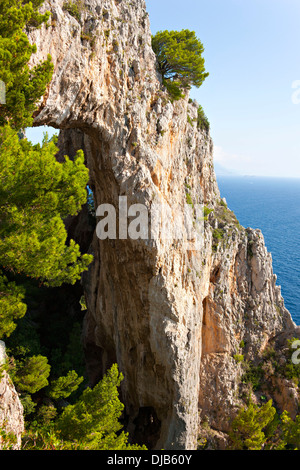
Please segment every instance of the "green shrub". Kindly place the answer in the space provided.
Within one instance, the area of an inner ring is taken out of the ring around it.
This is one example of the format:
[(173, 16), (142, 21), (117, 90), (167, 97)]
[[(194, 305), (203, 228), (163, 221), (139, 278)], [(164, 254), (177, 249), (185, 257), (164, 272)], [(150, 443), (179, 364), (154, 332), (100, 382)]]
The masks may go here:
[(73, 450), (148, 450), (143, 446), (128, 443), (128, 435), (122, 430), (123, 426), (120, 421), (124, 406), (119, 399), (118, 389), (124, 376), (118, 372), (118, 367), (115, 363), (104, 377), (93, 389), (87, 387), (74, 405), (68, 405), (57, 418), (54, 410), (44, 408), (40, 410), (46, 420), (39, 423), (35, 423), (27, 430), (23, 439), (23, 446), (29, 450)]
[(50, 374), (50, 370), (51, 368), (46, 357), (39, 355), (38, 356), (34, 356), (25, 360), (23, 364), (19, 365), (17, 372), (14, 378), (14, 382), (17, 388), (22, 392), (35, 393), (48, 385), (48, 378)]
[(247, 364), (246, 370), (242, 378), (241, 382), (244, 383), (249, 383), (251, 384), (254, 391), (258, 390), (261, 386), (264, 377), (264, 373), (262, 369), (262, 365), (260, 364), (257, 366), (256, 367), (253, 363)]
[(244, 360), (244, 356), (240, 354), (236, 354), (233, 356), (236, 362), (239, 363), (243, 362)]
[(263, 447), (267, 439), (267, 437), (264, 431), (267, 426), (271, 424), (276, 414), (276, 409), (272, 406), (272, 402), (271, 400), (260, 407), (250, 402), (247, 408), (242, 408), (237, 415), (232, 424), (232, 429), (229, 435), (232, 442), (232, 448), (235, 450), (262, 450)]
[(207, 220), (208, 215), (212, 212), (213, 212), (213, 209), (211, 209), (206, 206), (204, 206), (204, 218)]
[(187, 204), (193, 207), (194, 207), (194, 205), (191, 197), (189, 193), (187, 193), (186, 196), (186, 200)]
[(69, 371), (67, 375), (63, 377), (62, 376), (55, 380), (51, 382), (48, 393), (49, 397), (56, 400), (63, 398), (68, 398), (73, 392), (77, 390), (79, 386), (82, 382), (84, 380), (83, 377), (79, 377), (75, 371)]

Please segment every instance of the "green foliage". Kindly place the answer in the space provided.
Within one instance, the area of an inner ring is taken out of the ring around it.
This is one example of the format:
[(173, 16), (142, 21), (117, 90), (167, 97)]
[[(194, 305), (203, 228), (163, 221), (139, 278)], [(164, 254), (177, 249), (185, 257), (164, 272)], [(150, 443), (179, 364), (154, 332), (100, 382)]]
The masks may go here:
[(240, 354), (236, 354), (233, 356), (236, 362), (238, 363), (242, 363), (244, 360), (244, 356)]
[(261, 387), (261, 385), (264, 375), (263, 369), (261, 364), (257, 365), (257, 366), (252, 363), (248, 363), (246, 364), (245, 365), (245, 372), (242, 378), (242, 383), (246, 383), (244, 384), (250, 383), (252, 387), (253, 390), (256, 391)]
[(230, 448), (236, 450), (300, 450), (300, 414), (293, 420), (287, 411), (283, 411), (281, 415), (277, 413), (276, 409), (272, 404), (272, 400), (260, 406), (250, 402), (248, 406), (240, 409), (232, 423), (229, 435), (231, 442)]
[(163, 79), (163, 84), (166, 88), (172, 100), (177, 101), (183, 98), (184, 98), (185, 95), (183, 94), (181, 89), (181, 85), (180, 81), (174, 81)]
[(37, 413), (37, 419), (36, 423), (42, 423), (48, 425), (49, 425), (54, 421), (57, 416), (57, 409), (52, 403), (48, 405), (41, 405), (38, 410)]
[(214, 252), (217, 252), (220, 243), (222, 239), (227, 240), (226, 243), (230, 243), (229, 237), (233, 232), (234, 228), (235, 229), (241, 230), (241, 227), (234, 213), (228, 209), (227, 205), (224, 201), (220, 200), (218, 205), (214, 209), (214, 216), (213, 220), (217, 221), (218, 228), (213, 230), (213, 241), (212, 248)]
[(87, 185), (87, 199), (88, 211), (91, 217), (95, 218), (95, 213), (96, 213), (95, 209), (95, 205), (93, 193), (89, 187)]
[(206, 115), (202, 107), (202, 106), (199, 105), (197, 115), (197, 125), (198, 129), (205, 130), (207, 133), (210, 129), (210, 124)]
[[(41, 346), (39, 337), (37, 329), (38, 329), (37, 325), (28, 319), (26, 314), (22, 319), (18, 320), (16, 328), (13, 333), (10, 337), (6, 339), (7, 353), (15, 357), (20, 361), (27, 357), (31, 355), (39, 355), (41, 351)], [(27, 309), (29, 307), (26, 305)], [(26, 302), (26, 296), (25, 299)]]
[[(43, 352), (54, 351), (52, 340), (45, 332), (44, 324), (53, 324), (48, 318), (41, 322), (47, 300), (46, 292), (53, 291), (54, 287), (77, 283), (92, 260), (92, 256), (81, 255), (79, 247), (73, 240), (69, 240), (63, 220), (70, 215), (77, 215), (87, 198), (86, 187), (89, 177), (82, 150), (78, 152), (72, 160), (65, 156), (63, 164), (56, 160), (57, 150), (54, 139), (44, 138), (42, 145), (32, 145), (26, 138), (20, 139), (21, 130), (31, 125), (37, 104), (44, 93), (51, 77), (53, 68), (50, 57), (44, 62), (29, 70), (28, 62), (37, 48), (30, 45), (26, 34), (32, 28), (37, 28), (48, 19), (49, 14), (39, 14), (38, 10), (44, 0), (0, 0), (0, 78), (6, 85), (6, 103), (0, 106), (0, 338), (5, 337), (9, 359), (5, 366), (23, 403), (27, 429), (35, 429), (35, 435), (44, 424), (48, 426), (55, 420), (58, 413), (58, 401), (74, 395), (83, 380), (71, 366), (81, 364), (78, 328), (68, 329), (70, 333), (69, 342), (63, 351), (58, 351), (54, 369)], [(1, 439), (11, 446), (11, 439), (2, 422)], [(51, 430), (47, 429), (49, 443), (53, 447)], [(61, 348), (60, 338), (56, 335), (54, 344)], [(57, 375), (59, 363), (63, 375)], [(62, 308), (56, 311), (62, 316)]]
[(267, 427), (274, 419), (277, 410), (272, 406), (272, 402), (271, 400), (260, 407), (251, 402), (247, 408), (242, 408), (232, 423), (232, 430), (229, 434), (232, 442), (232, 448), (236, 450), (261, 450), (266, 441), (266, 435), (264, 431)]
[[(27, 315), (20, 321), (14, 333), (7, 341), (7, 352), (10, 356), (8, 371), (13, 381), (22, 402), (27, 420), (33, 422), (37, 419), (50, 419), (51, 416), (55, 416), (59, 400), (69, 398), (71, 401), (76, 398), (75, 393), (84, 380), (73, 368), (77, 368), (82, 373), (79, 360), (80, 342), (77, 332), (77, 322), (67, 336), (66, 331), (70, 330), (70, 319), (62, 315), (63, 305), (58, 313), (62, 316), (61, 327), (64, 332), (64, 337), (60, 339), (59, 328), (54, 329), (55, 338), (51, 338), (52, 332), (46, 328), (37, 316), (34, 323), (28, 318), (32, 313), (30, 303)], [(40, 343), (37, 329), (42, 335), (47, 335), (47, 342)], [(61, 350), (57, 350), (56, 354), (48, 354), (56, 346), (58, 341)], [(52, 317), (45, 317), (46, 322), (51, 324)], [(77, 345), (70, 344), (75, 340)], [(44, 295), (48, 290), (44, 289)]]
[(118, 373), (117, 366), (113, 366), (112, 368), (104, 378), (93, 390), (89, 388), (84, 391), (79, 401), (75, 405), (71, 405), (66, 408), (57, 423), (57, 428), (62, 438), (66, 441), (77, 441), (79, 444), (84, 442), (93, 448), (95, 439), (100, 439), (107, 434), (115, 434), (122, 428), (117, 421), (123, 410), (123, 406), (119, 400), (118, 395), (117, 387), (119, 387), (122, 379), (122, 375)]
[[(114, 364), (104, 377), (93, 389), (89, 388), (85, 389), (78, 401), (73, 405), (67, 406), (51, 425), (46, 425), (32, 426), (27, 432), (24, 438), (24, 444), (28, 450), (32, 448), (37, 450), (42, 449), (71, 450), (146, 450), (145, 446), (141, 447), (134, 445), (128, 444), (128, 435), (123, 431), (119, 420), (125, 406), (120, 401), (118, 395), (118, 388), (123, 378), (122, 374), (119, 373), (117, 364)], [(47, 414), (50, 410), (45, 410)]]
[(17, 439), (15, 435), (11, 432), (7, 432), (3, 425), (6, 423), (3, 423), (1, 427), (0, 425), (0, 434), (1, 450), (14, 450), (14, 446), (16, 445), (17, 441)]
[(183, 97), (183, 91), (191, 88), (191, 86), (200, 87), (209, 74), (205, 72), (204, 59), (202, 56), (204, 49), (202, 44), (196, 36), (194, 31), (183, 30), (181, 31), (159, 31), (156, 35), (152, 37), (152, 46), (157, 58), (159, 72), (162, 76), (163, 83), (166, 87), (172, 99), (177, 100)]
[(70, 15), (74, 17), (79, 23), (81, 17), (79, 7), (77, 3), (73, 1), (68, 1), (63, 4), (63, 10), (67, 11)]
[(281, 416), (282, 440), (286, 449), (300, 450), (300, 415), (297, 415), (294, 422), (287, 411), (284, 411)]
[(13, 128), (18, 129), (28, 127), (32, 124), (32, 115), (40, 98), (46, 92), (46, 87), (52, 76), (53, 68), (50, 56), (43, 62), (38, 63), (36, 66), (30, 69), (28, 63), (31, 57), (36, 51), (36, 45), (31, 45), (26, 35), (25, 30), (34, 27), (38, 27), (49, 19), (49, 13), (39, 14), (38, 9), (43, 2), (42, 0), (36, 0), (32, 2), (15, 0), (0, 0), (0, 79), (5, 83), (6, 91), (6, 104), (0, 105), (0, 127), (9, 122)]
[(31, 394), (29, 393), (21, 392), (21, 391), (17, 389), (17, 391), (21, 400), (24, 412), (24, 418), (27, 419), (29, 415), (33, 415), (36, 411), (36, 408), (37, 404), (33, 399)]
[(193, 201), (191, 195), (188, 193), (186, 193), (186, 203), (191, 206), (194, 207)]
[(83, 154), (79, 151), (73, 162), (66, 157), (64, 164), (59, 164), (56, 160), (57, 149), (53, 141), (45, 139), (42, 146), (34, 146), (25, 139), (20, 142), (18, 132), (21, 128), (31, 125), (33, 113), (39, 100), (45, 91), (52, 74), (52, 66), (50, 56), (45, 63), (38, 64), (35, 68), (29, 69), (28, 62), (37, 47), (31, 45), (25, 33), (33, 27), (38, 27), (48, 19), (49, 13), (41, 14), (37, 11), (44, 1), (36, 0), (32, 2), (15, 0), (0, 0), (0, 79), (6, 84), (6, 104), (0, 106), (0, 295), (0, 337), (9, 336), (15, 328), (15, 320), (25, 315), (26, 307), (23, 301), (24, 289), (15, 284), (14, 276), (19, 273), (35, 278), (50, 285), (60, 285), (65, 282), (75, 283), (91, 261), (92, 257), (80, 255), (79, 248), (72, 240), (66, 247), (67, 235), (62, 219), (68, 215), (75, 215), (86, 201), (86, 193), (85, 189), (88, 179), (88, 171), (85, 167)]
[(213, 234), (213, 238), (216, 240), (220, 240), (224, 238), (224, 232), (223, 230), (218, 228), (219, 229), (214, 229)]
[(51, 368), (46, 357), (40, 356), (33, 356), (24, 361), (24, 363), (18, 366), (18, 373), (14, 377), (14, 383), (19, 390), (25, 392), (31, 393), (31, 394), (35, 393), (48, 385), (48, 378), (50, 374), (50, 370)]
[(26, 312), (26, 306), (23, 302), (24, 297), (25, 293), (22, 286), (17, 286), (14, 281), (9, 283), (6, 277), (2, 275), (0, 269), (0, 338), (3, 338), (5, 336), (10, 336), (15, 329), (16, 325), (16, 321), (24, 316)]
[[(250, 404), (248, 408), (241, 410), (233, 423), (232, 432), (231, 436), (234, 448), (250, 448), (253, 443), (253, 448), (257, 449), (286, 450), (298, 450), (300, 447), (300, 415), (297, 415), (295, 419), (292, 419), (287, 411), (283, 411), (280, 416), (276, 411), (274, 407), (270, 407), (270, 401), (268, 407)], [(270, 383), (270, 376), (281, 377), (293, 381), (295, 385), (299, 383), (300, 369), (300, 365), (292, 363), (292, 355), (295, 350), (292, 346), (295, 341), (299, 341), (296, 337), (287, 342), (287, 347), (280, 350), (275, 350), (270, 344), (264, 351), (263, 358), (255, 363), (251, 362), (244, 362), (243, 366), (245, 370), (241, 383), (249, 384), (258, 397), (259, 392), (264, 393), (260, 395), (261, 401), (266, 400), (266, 395), (272, 395), (274, 392)], [(264, 428), (259, 426), (260, 422), (259, 420), (263, 414), (268, 415), (268, 409), (271, 415), (274, 414), (274, 419), (270, 421)]]
[(213, 209), (210, 208), (206, 206), (204, 206), (204, 217), (206, 221), (208, 217), (211, 212), (213, 212)]
[(0, 263), (7, 271), (20, 272), (33, 278), (38, 278), (47, 285), (58, 286), (65, 282), (74, 283), (79, 279), (81, 274), (88, 266), (91, 261), (92, 257), (88, 255), (80, 255), (79, 246), (71, 240), (69, 246), (66, 245), (67, 235), (63, 220), (68, 214), (75, 215), (86, 201), (86, 185), (88, 178), (88, 171), (84, 164), (84, 156), (80, 150), (72, 162), (67, 156), (64, 163), (58, 163), (55, 157), (57, 150), (54, 142), (45, 140), (42, 146), (34, 146), (26, 140), (19, 140), (17, 134), (7, 126), (0, 128), (0, 211), (1, 226), (0, 231)]
[(297, 338), (291, 338), (293, 339), (287, 341), (287, 346), (286, 355), (287, 363), (281, 366), (278, 364), (276, 364), (276, 372), (281, 375), (285, 378), (289, 380), (293, 380), (294, 382), (298, 384), (300, 380), (300, 364), (292, 362), (292, 357), (294, 352), (295, 354), (295, 350), (292, 346), (295, 341), (299, 344), (299, 339)]
[(78, 377), (78, 374), (74, 371), (69, 371), (66, 376), (62, 376), (52, 382), (50, 388), (48, 392), (48, 396), (53, 399), (56, 400), (63, 398), (68, 398), (73, 392), (77, 390), (79, 386), (82, 382), (84, 380), (83, 377)]

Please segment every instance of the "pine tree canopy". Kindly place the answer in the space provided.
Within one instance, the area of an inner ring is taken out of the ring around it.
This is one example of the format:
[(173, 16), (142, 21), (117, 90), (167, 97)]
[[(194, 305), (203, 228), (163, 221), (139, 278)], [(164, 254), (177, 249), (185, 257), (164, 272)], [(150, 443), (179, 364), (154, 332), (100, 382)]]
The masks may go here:
[(63, 441), (66, 449), (74, 447), (84, 450), (146, 450), (146, 447), (128, 443), (128, 435), (122, 430), (122, 426), (119, 421), (125, 406), (119, 401), (119, 394), (118, 389), (123, 379), (123, 375), (118, 371), (118, 367), (115, 363), (107, 372), (103, 378), (93, 389), (89, 388), (85, 389), (81, 397), (74, 405), (70, 405), (66, 407), (56, 423), (56, 432)]
[(31, 57), (36, 51), (36, 45), (31, 45), (26, 34), (32, 27), (37, 28), (49, 18), (49, 13), (39, 14), (38, 9), (44, 0), (25, 1), (17, 0), (0, 0), (0, 80), (5, 83), (6, 95), (5, 104), (0, 105), (0, 127), (9, 122), (12, 128), (18, 129), (31, 126), (32, 122), (32, 115), (40, 99), (44, 94), (53, 72), (53, 65), (49, 56), (46, 61), (40, 63), (30, 69), (28, 63)]
[(161, 73), (163, 81), (173, 98), (178, 99), (182, 96), (181, 89), (190, 89), (191, 86), (200, 87), (209, 74), (205, 72), (205, 62), (203, 56), (204, 48), (202, 44), (196, 36), (195, 32), (186, 29), (181, 31), (159, 31), (156, 35), (152, 37), (152, 46), (157, 58), (159, 72)]

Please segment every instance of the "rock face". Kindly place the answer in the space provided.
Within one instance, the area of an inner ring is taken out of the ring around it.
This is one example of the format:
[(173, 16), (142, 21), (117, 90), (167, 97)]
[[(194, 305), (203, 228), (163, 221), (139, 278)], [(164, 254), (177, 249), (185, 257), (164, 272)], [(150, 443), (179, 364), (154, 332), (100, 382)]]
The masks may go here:
[[(122, 213), (119, 209), (120, 197), (127, 197), (127, 208), (140, 203), (151, 215), (160, 203), (166, 209), (161, 221), (177, 228), (176, 217), (188, 207), (205, 206), (205, 213), (201, 223), (201, 243), (187, 243), (188, 231), (184, 227), (183, 238), (165, 237), (160, 225), (157, 236), (134, 240), (122, 226), (121, 235), (113, 239), (100, 240), (96, 231), (90, 233), (89, 251), (94, 254), (94, 261), (83, 281), (88, 309), (84, 331), (86, 355), (91, 384), (95, 384), (111, 364), (117, 362), (124, 376), (121, 393), (132, 438), (154, 449), (196, 449), (200, 423), (208, 420), (211, 427), (219, 432), (227, 433), (230, 420), (241, 403), (238, 391), (243, 368), (234, 355), (239, 354), (252, 361), (260, 356), (269, 342), (285, 331), (297, 336), (296, 328), (284, 304), (272, 267), (271, 256), (267, 253), (261, 232), (241, 227), (233, 214), (221, 199), (213, 167), (213, 143), (208, 133), (200, 129), (197, 122), (198, 105), (187, 98), (172, 104), (163, 88), (156, 70), (156, 59), (151, 47), (151, 33), (145, 2), (141, 0), (92, 0), (79, 2), (79, 16), (75, 18), (65, 10), (63, 0), (50, 0), (44, 5), (52, 14), (49, 28), (44, 27), (32, 36), (39, 52), (35, 60), (44, 59), (50, 52), (55, 68), (53, 79), (35, 117), (35, 126), (49, 125), (61, 130), (59, 140), (61, 154), (73, 155), (77, 148), (84, 148), (96, 207), (107, 203), (116, 208), (118, 222)], [(198, 226), (194, 209), (187, 219), (192, 227)], [(83, 213), (79, 227), (85, 226)]]

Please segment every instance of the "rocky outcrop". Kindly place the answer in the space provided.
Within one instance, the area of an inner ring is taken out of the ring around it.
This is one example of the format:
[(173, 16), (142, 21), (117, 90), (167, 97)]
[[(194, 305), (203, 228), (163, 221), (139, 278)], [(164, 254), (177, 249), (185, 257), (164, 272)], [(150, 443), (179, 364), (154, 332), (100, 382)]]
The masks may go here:
[(2, 367), (5, 363), (6, 359), (5, 348), (5, 344), (0, 340), (0, 430), (4, 431), (4, 435), (0, 436), (0, 450), (13, 448), (12, 449), (16, 450), (20, 449), (21, 443), (21, 439), (24, 428), (23, 407), (13, 384), (7, 372)]
[[(83, 280), (88, 310), (85, 321), (85, 349), (91, 384), (96, 383), (111, 364), (117, 362), (124, 376), (121, 392), (132, 438), (156, 449), (196, 449), (200, 423), (207, 422), (217, 433), (227, 433), (231, 418), (241, 403), (239, 389), (243, 366), (237, 359), (237, 353), (246, 361), (256, 360), (271, 341), (284, 331), (297, 332), (281, 296), (261, 232), (241, 227), (225, 202), (221, 201), (213, 166), (213, 143), (208, 132), (201, 130), (197, 122), (198, 105), (187, 97), (172, 104), (163, 88), (156, 70), (156, 59), (152, 50), (149, 21), (144, 0), (92, 0), (79, 2), (79, 15), (73, 16), (67, 11), (62, 0), (50, 0), (44, 5), (52, 14), (50, 24), (31, 36), (39, 52), (35, 60), (41, 60), (50, 52), (55, 68), (53, 79), (35, 117), (35, 126), (48, 125), (60, 129), (60, 153), (72, 155), (79, 148), (84, 148), (96, 208), (104, 203), (115, 207), (118, 222), (125, 207), (120, 205), (120, 197), (127, 197), (127, 208), (139, 203), (150, 215), (161, 206), (164, 210), (160, 225), (154, 236), (138, 239), (128, 236), (127, 228), (121, 227), (121, 236), (104, 240), (89, 231), (91, 242), (88, 250), (94, 254), (94, 263)], [(191, 208), (181, 237), (164, 237), (163, 224), (169, 223), (169, 228), (178, 228), (178, 215), (182, 215), (187, 206)], [(188, 236), (190, 227), (200, 236), (200, 240)], [(199, 205), (204, 207), (203, 217), (197, 217), (196, 209)], [(84, 226), (84, 213), (80, 219), (80, 226)]]

